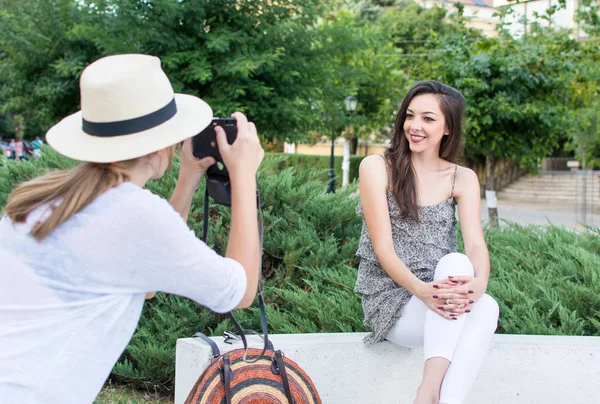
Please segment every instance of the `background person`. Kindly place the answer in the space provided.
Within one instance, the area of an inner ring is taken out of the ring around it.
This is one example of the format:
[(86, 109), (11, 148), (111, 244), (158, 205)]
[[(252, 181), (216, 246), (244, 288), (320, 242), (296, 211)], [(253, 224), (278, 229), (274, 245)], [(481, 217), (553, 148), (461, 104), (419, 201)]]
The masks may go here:
[(17, 160), (21, 160), (25, 155), (24, 146), (22, 140), (18, 139), (17, 139), (15, 143), (14, 151), (15, 153), (15, 159)]
[(10, 156), (8, 156), (12, 159), (17, 159), (17, 146), (15, 140), (16, 139), (10, 139), (9, 144)]
[(33, 146), (33, 152), (34, 156), (39, 157), (41, 154), (41, 147), (39, 147), (45, 143), (39, 138), (41, 137), (37, 136), (36, 136), (34, 141), (32, 142)]

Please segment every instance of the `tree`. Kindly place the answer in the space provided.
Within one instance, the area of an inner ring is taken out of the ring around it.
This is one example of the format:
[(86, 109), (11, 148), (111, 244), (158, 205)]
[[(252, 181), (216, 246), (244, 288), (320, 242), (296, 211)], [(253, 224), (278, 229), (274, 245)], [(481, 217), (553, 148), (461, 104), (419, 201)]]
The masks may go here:
[(294, 140), (303, 137), (309, 129), (321, 124), (322, 117), (316, 115), (312, 109), (314, 99), (328, 103), (333, 98), (336, 76), (345, 80), (343, 61), (350, 59), (368, 43), (362, 33), (320, 19), (328, 9), (317, 0), (266, 2), (231, 1), (111, 0), (89, 1), (55, 0), (10, 2), (6, 2), (0, 17), (0, 80), (4, 85), (0, 95), (5, 111), (24, 115), (30, 130), (39, 134), (62, 117), (78, 109), (77, 78), (86, 65), (104, 55), (131, 52), (152, 54), (160, 57), (176, 91), (199, 95), (210, 104), (217, 116), (227, 115), (236, 110), (244, 111), (255, 121), (266, 139)]
[[(333, 12), (319, 25), (320, 41), (325, 52), (321, 61), (329, 75), (322, 78), (316, 109), (325, 115), (324, 123), (336, 136), (343, 131), (352, 141), (352, 154), (355, 154), (358, 138), (368, 139), (392, 121), (395, 107), (399, 102), (406, 79), (405, 75), (397, 66), (399, 51), (391, 44), (387, 28), (381, 21), (382, 10), (369, 4), (359, 4), (354, 7), (347, 7)], [(352, 135), (347, 127), (349, 122), (343, 101), (349, 94), (358, 98), (358, 109), (352, 114)]]
[(0, 139), (4, 138), (4, 139), (15, 136), (14, 135), (14, 128), (12, 127), (12, 123), (10, 119), (6, 116), (0, 114)]
[[(508, 157), (525, 167), (535, 169), (539, 160), (552, 152), (561, 133), (565, 109), (564, 102), (568, 97), (569, 82), (567, 78), (573, 71), (577, 60), (573, 50), (575, 43), (563, 34), (551, 35), (543, 31), (529, 33), (519, 40), (502, 33), (498, 38), (486, 38), (472, 43), (457, 36), (442, 45), (443, 51), (429, 58), (432, 76), (459, 89), (468, 101), (468, 113), (467, 145), (471, 154), (485, 156), (487, 176), (486, 190), (494, 192), (494, 165), (496, 160)], [(489, 209), (492, 226), (496, 224), (497, 209)]]
[(581, 28), (588, 34), (593, 37), (598, 38), (600, 35), (600, 5), (597, 1), (591, 0), (582, 0), (578, 3), (577, 18), (578, 22), (581, 24)]
[(32, 0), (13, 1), (3, 0), (0, 4), (0, 96), (1, 112), (7, 115), (22, 115), (28, 131), (31, 136), (45, 130), (59, 118), (75, 110), (78, 103), (77, 77), (84, 65), (95, 56), (92, 46), (78, 41), (68, 34), (82, 18), (73, 0), (36, 1)]
[(577, 51), (580, 61), (577, 65), (575, 70), (569, 78), (570, 82), (569, 98), (567, 102), (569, 108), (568, 123), (564, 128), (569, 140), (566, 146), (568, 150), (573, 151), (582, 161), (583, 168), (591, 168), (600, 166), (600, 131), (598, 125), (598, 112), (600, 108), (600, 49), (592, 42), (585, 41), (577, 43)]

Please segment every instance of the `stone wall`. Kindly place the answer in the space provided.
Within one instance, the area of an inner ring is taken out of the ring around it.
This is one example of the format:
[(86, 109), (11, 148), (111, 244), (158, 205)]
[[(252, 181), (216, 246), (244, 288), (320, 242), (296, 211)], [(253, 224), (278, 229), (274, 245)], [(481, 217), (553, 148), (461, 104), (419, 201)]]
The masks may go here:
[[(600, 355), (600, 337), (531, 336), (527, 335), (495, 335), (481, 370), (465, 404), (545, 404), (590, 403), (600, 396), (600, 369), (597, 360)], [(366, 333), (336, 333), (332, 334), (293, 334), (269, 336), (275, 347), (302, 367), (312, 380), (325, 404), (412, 404), (416, 390), (420, 382), (423, 366), (423, 350), (403, 348), (386, 341), (367, 348), (362, 341)], [(186, 338), (177, 340), (175, 383), (175, 404), (183, 404), (195, 382), (208, 365), (212, 352), (210, 346), (198, 338)], [(226, 344), (222, 337), (212, 337), (222, 353), (242, 347), (241, 343)], [(259, 338), (250, 338), (249, 342), (254, 348), (262, 347)]]

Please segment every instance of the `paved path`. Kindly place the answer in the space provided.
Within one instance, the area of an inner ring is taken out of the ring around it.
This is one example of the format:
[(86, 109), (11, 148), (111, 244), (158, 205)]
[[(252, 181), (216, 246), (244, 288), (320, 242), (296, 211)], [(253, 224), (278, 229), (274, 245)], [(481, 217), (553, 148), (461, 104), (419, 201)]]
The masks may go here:
[[(564, 225), (572, 227), (580, 228), (583, 218), (578, 214), (575, 206), (570, 206), (551, 204), (538, 204), (513, 202), (498, 200), (498, 209), (499, 217), (522, 224), (539, 224), (543, 225), (549, 222), (558, 225)], [(587, 225), (600, 226), (600, 215), (587, 214)], [(488, 222), (488, 211), (485, 199), (481, 199), (481, 218), (483, 222)]]

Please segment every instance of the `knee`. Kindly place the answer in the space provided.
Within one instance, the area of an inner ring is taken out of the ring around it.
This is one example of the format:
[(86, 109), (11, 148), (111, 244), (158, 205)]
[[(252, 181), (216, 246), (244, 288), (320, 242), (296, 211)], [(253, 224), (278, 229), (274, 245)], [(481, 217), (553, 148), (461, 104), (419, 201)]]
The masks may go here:
[(474, 271), (473, 266), (469, 259), (466, 255), (459, 253), (451, 253), (444, 256), (438, 263), (435, 273), (435, 278), (439, 279), (443, 277), (452, 276), (474, 276)]
[(481, 318), (487, 322), (489, 322), (490, 326), (495, 330), (497, 327), (499, 316), (500, 311), (499, 306), (496, 300), (491, 296), (485, 293), (475, 304), (477, 307), (477, 311), (481, 313)]

